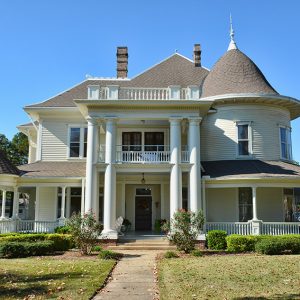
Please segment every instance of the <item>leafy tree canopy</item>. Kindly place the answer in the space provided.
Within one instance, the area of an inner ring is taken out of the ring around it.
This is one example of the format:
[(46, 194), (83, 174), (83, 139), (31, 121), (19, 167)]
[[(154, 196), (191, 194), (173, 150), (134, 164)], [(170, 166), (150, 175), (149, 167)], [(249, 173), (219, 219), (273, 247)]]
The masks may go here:
[(24, 134), (20, 132), (16, 134), (15, 134), (11, 142), (4, 134), (0, 134), (0, 151), (2, 151), (13, 164), (17, 166), (18, 165), (26, 164), (28, 161), (28, 149), (29, 151), (28, 137)]

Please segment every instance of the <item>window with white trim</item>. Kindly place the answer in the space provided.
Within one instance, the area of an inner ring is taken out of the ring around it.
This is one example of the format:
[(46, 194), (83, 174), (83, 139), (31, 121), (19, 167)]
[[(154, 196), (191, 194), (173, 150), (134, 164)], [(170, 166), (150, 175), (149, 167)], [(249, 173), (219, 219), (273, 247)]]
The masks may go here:
[(292, 154), (291, 135), (291, 128), (287, 127), (280, 126), (279, 131), (280, 129), (280, 135), (281, 153), (281, 158), (284, 159), (288, 160), (292, 160)]
[(85, 127), (70, 127), (69, 136), (69, 157), (72, 158), (82, 158), (86, 157), (87, 153), (87, 128)]
[(238, 156), (247, 156), (251, 155), (251, 149), (252, 145), (251, 136), (251, 130), (250, 123), (240, 122), (242, 123), (237, 123), (237, 152)]

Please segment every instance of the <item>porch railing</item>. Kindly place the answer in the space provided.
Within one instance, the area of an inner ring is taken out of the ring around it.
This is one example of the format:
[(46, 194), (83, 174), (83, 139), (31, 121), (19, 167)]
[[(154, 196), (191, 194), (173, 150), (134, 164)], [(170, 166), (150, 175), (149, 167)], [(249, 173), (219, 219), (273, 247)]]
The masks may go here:
[(1, 221), (0, 222), (0, 233), (18, 232), (29, 233), (50, 233), (54, 232), (55, 228), (59, 226), (59, 222), (57, 221), (46, 221), (24, 220), (3, 220)]
[(300, 234), (300, 222), (270, 222), (256, 221), (254, 222), (251, 221), (247, 222), (206, 222), (205, 227), (205, 232), (213, 230), (223, 230), (227, 232), (227, 234), (233, 234), (250, 235), (255, 234), (272, 235), (295, 234)]
[(226, 231), (228, 235), (231, 234), (251, 235), (252, 233), (252, 226), (251, 222), (246, 222), (248, 223), (242, 222), (206, 222), (205, 227), (205, 232), (207, 233), (208, 231), (215, 230), (222, 230)]
[(261, 234), (281, 235), (284, 234), (300, 234), (300, 222), (294, 222), (290, 223), (286, 222), (287, 223), (277, 222), (262, 222), (261, 229)]
[[(170, 162), (171, 156), (170, 149), (169, 145), (116, 145), (116, 162), (121, 163), (166, 163)], [(185, 163), (189, 162), (189, 152), (186, 146), (183, 146), (181, 153), (181, 162)], [(105, 145), (100, 145), (99, 152), (99, 162), (105, 162)]]

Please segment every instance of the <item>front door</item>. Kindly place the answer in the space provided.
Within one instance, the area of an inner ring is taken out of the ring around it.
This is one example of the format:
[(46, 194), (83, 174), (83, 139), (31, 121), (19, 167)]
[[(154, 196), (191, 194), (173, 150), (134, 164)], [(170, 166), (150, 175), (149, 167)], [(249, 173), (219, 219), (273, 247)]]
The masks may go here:
[(138, 188), (137, 190), (136, 188), (135, 207), (135, 230), (138, 231), (145, 231), (149, 230), (149, 232), (152, 228), (152, 200), (151, 189), (142, 188)]

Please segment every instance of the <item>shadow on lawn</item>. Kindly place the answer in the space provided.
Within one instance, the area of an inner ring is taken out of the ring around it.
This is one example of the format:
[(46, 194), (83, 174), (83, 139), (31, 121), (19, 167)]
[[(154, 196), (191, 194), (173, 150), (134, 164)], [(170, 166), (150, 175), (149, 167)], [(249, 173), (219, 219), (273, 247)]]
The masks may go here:
[[(54, 284), (48, 284), (49, 281), (54, 282), (51, 280), (62, 280), (72, 278), (81, 278), (82, 273), (78, 272), (50, 274), (27, 275), (14, 273), (15, 272), (9, 272), (0, 275), (0, 299), (5, 299), (9, 297), (16, 298), (23, 298), (29, 295), (38, 295), (47, 294), (49, 290), (54, 288), (54, 293), (55, 291)], [(22, 282), (22, 285), (18, 284)], [(58, 285), (55, 286), (58, 287)]]
[(299, 293), (297, 294), (292, 294), (276, 295), (269, 297), (238, 297), (232, 299), (234, 300), (293, 300), (300, 299), (300, 295)]

